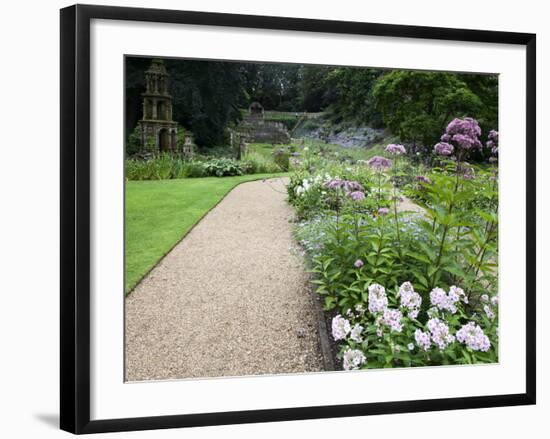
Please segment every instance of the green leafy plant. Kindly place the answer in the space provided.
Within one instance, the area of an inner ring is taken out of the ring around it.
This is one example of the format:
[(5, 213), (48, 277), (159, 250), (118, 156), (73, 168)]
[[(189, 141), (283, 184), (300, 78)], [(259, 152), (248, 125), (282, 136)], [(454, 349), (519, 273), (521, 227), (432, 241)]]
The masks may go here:
[(240, 163), (236, 160), (225, 158), (218, 158), (207, 161), (203, 164), (206, 174), (210, 176), (218, 176), (216, 177), (230, 176), (243, 175), (243, 170)]

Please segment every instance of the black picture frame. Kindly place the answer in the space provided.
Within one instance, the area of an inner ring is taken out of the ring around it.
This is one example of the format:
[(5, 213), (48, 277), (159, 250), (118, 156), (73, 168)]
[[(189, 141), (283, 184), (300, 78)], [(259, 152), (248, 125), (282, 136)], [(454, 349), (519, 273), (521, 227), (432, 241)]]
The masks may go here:
[[(60, 305), (61, 309), (60, 336), (60, 428), (76, 434), (276, 421), (462, 409), (535, 404), (536, 394), (536, 146), (536, 34), (352, 22), (150, 9), (81, 5), (74, 5), (61, 10), (61, 116), (61, 272)], [(527, 152), (526, 237), (526, 358), (525, 393), (487, 396), (291, 408), (217, 413), (188, 414), (120, 419), (90, 420), (90, 148), (90, 23), (92, 19), (121, 20), (316, 32), (456, 41), (512, 44), (526, 46), (526, 142)]]

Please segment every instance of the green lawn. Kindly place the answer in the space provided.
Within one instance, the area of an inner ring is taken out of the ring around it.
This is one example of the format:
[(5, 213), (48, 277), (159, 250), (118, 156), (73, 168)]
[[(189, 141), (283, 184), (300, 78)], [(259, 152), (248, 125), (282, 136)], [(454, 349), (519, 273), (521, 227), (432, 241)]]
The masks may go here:
[(277, 147), (282, 145), (275, 146), (271, 144), (265, 143), (252, 143), (248, 145), (248, 149), (249, 153), (255, 153), (259, 155), (268, 160), (272, 160), (273, 154)]
[(242, 182), (277, 176), (288, 175), (283, 173), (277, 174), (260, 174), (218, 178), (214, 177), (148, 181), (126, 181), (125, 230), (125, 290), (127, 294), (157, 262), (213, 207), (233, 188)]

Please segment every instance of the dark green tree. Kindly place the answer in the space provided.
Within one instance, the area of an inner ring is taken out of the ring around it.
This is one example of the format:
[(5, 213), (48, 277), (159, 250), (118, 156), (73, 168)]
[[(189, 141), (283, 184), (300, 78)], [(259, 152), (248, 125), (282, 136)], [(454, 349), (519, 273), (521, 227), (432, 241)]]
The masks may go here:
[(245, 88), (248, 99), (248, 104), (253, 101), (259, 101), (266, 110), (287, 111), (299, 111), (298, 92), (298, 88), (301, 66), (298, 64), (271, 64), (249, 63), (243, 65), (243, 69), (245, 80)]
[(339, 67), (331, 70), (327, 81), (328, 87), (332, 90), (335, 97), (332, 102), (331, 111), (342, 119), (347, 120), (351, 120), (361, 124), (369, 124), (377, 126), (381, 126), (381, 115), (374, 106), (373, 87), (377, 80), (381, 76), (382, 71), (378, 69), (345, 67)]
[(299, 104), (301, 110), (311, 112), (318, 112), (325, 109), (336, 100), (336, 90), (329, 82), (329, 77), (333, 69), (332, 67), (307, 65), (302, 67), (300, 74), (299, 93)]
[(498, 76), (493, 74), (460, 74), (459, 78), (465, 82), (473, 93), (477, 95), (481, 100), (483, 104), (477, 113), (477, 119), (484, 133), (488, 133), (491, 129), (497, 129), (498, 125)]
[(171, 86), (174, 108), (174, 119), (193, 132), (196, 143), (201, 146), (226, 145), (225, 135), (227, 126), (239, 119), (238, 103), (244, 92), (244, 80), (241, 63), (217, 62), (190, 60), (167, 60), (166, 65), (171, 77)]
[(405, 142), (412, 142), (415, 146), (418, 142), (429, 147), (437, 142), (446, 125), (452, 118), (468, 116), (477, 117), (483, 105), (481, 100), (458, 75), (449, 73), (408, 71), (396, 70), (385, 74), (377, 81), (373, 89), (374, 102), (377, 108), (382, 114), (384, 123)]

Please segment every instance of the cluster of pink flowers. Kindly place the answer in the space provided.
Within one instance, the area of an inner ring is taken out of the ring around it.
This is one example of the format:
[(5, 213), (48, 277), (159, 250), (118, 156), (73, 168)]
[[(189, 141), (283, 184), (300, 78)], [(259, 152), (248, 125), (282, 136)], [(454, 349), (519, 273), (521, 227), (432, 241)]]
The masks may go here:
[(422, 299), (420, 295), (414, 291), (413, 285), (409, 282), (404, 282), (400, 287), (397, 295), (400, 299), (401, 306), (408, 309), (408, 317), (414, 319), (417, 317), (421, 307)]
[(389, 213), (389, 209), (385, 207), (382, 207), (378, 209), (378, 215), (382, 215), (383, 216), (388, 214)]
[(456, 337), (459, 342), (464, 344), (474, 351), (478, 351), (487, 352), (490, 348), (491, 344), (489, 339), (484, 333), (480, 326), (473, 322), (469, 322), (461, 327), (462, 328), (456, 332)]
[(464, 303), (468, 303), (467, 297), (462, 289), (455, 286), (451, 286), (448, 294), (442, 289), (437, 287), (433, 289), (430, 293), (430, 302), (440, 310), (444, 311), (448, 311), (452, 314), (456, 313), (457, 309), (456, 305), (461, 299)]
[(349, 321), (340, 315), (338, 315), (333, 318), (332, 323), (332, 333), (334, 340), (343, 340), (349, 334), (351, 330), (351, 326)]
[(415, 334), (415, 340), (417, 344), (422, 350), (427, 351), (430, 349), (431, 345), (431, 341), (430, 336), (428, 332), (425, 332), (420, 329), (416, 329)]
[(339, 179), (331, 179), (325, 183), (325, 187), (335, 190), (339, 189), (343, 190), (345, 194), (355, 201), (360, 201), (365, 199), (364, 188), (359, 182), (355, 181)]
[(354, 200), (355, 201), (361, 201), (365, 199), (366, 198), (364, 192), (360, 191), (353, 191), (348, 194), (350, 198)]
[(385, 308), (383, 314), (379, 320), (380, 323), (384, 325), (389, 327), (391, 331), (396, 332), (402, 332), (402, 320), (403, 316), (400, 310), (395, 309)]
[(385, 152), (395, 155), (401, 155), (406, 154), (406, 150), (404, 146), (405, 145), (397, 144), (390, 144), (385, 148)]
[(448, 325), (439, 319), (437, 318), (433, 318), (428, 321), (427, 325), (430, 332), (431, 339), (436, 346), (441, 350), (443, 350), (451, 343), (456, 339), (452, 334), (450, 334)]
[(330, 180), (325, 183), (325, 186), (330, 189), (343, 189), (345, 192), (362, 191), (364, 190), (363, 186), (357, 181), (345, 180), (336, 178)]
[(344, 370), (354, 370), (359, 369), (360, 366), (366, 362), (366, 358), (362, 351), (357, 349), (347, 349), (343, 355), (343, 364)]
[(499, 155), (498, 154), (499, 148), (498, 144), (499, 142), (499, 133), (495, 130), (491, 130), (488, 135), (488, 139), (486, 146), (491, 149), (491, 153), (495, 156)]
[(356, 268), (360, 268), (364, 266), (364, 262), (360, 259), (357, 259), (354, 264), (354, 265)]
[(384, 287), (378, 284), (374, 283), (369, 286), (368, 291), (368, 308), (369, 312), (374, 313), (382, 312), (387, 308), (388, 304), (388, 299)]
[(454, 146), (446, 142), (438, 142), (434, 147), (434, 153), (438, 155), (447, 156), (451, 156), (454, 151)]
[(447, 156), (452, 155), (456, 148), (466, 151), (476, 148), (477, 149), (481, 149), (482, 145), (479, 139), (481, 132), (478, 122), (474, 119), (469, 117), (463, 118), (465, 119), (456, 118), (451, 121), (446, 128), (445, 132), (441, 137), (441, 141), (434, 146), (434, 153), (438, 155)]
[(463, 119), (455, 118), (447, 126), (445, 134), (442, 135), (441, 140), (442, 142), (453, 143), (461, 149), (468, 150), (475, 148), (481, 149), (482, 145), (479, 139), (481, 135), (481, 129), (478, 123), (475, 119), (468, 117)]
[(383, 170), (388, 169), (392, 166), (392, 162), (391, 160), (381, 156), (375, 156), (366, 162), (372, 168), (379, 171)]

